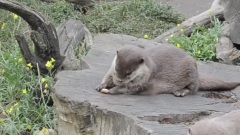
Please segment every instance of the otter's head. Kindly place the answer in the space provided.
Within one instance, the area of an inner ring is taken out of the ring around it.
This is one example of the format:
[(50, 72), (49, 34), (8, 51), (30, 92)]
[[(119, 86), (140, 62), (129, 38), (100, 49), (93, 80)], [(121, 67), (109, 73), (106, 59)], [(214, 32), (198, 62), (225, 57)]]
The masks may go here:
[(143, 65), (146, 69), (146, 65), (144, 63), (146, 58), (144, 52), (145, 51), (141, 48), (133, 46), (128, 46), (130, 47), (125, 47), (118, 51), (117, 50), (117, 54), (115, 64), (115, 73), (118, 79), (119, 79), (122, 81), (127, 83), (127, 82), (131, 81), (137, 77), (142, 75), (144, 72)]

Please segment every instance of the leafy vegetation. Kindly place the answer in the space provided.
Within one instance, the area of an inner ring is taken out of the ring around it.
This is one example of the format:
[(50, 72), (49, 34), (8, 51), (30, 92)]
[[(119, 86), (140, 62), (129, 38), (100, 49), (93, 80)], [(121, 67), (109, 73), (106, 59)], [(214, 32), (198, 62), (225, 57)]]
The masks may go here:
[(121, 2), (100, 2), (100, 4), (96, 4), (94, 8), (89, 10), (86, 15), (83, 15), (77, 11), (68, 3), (63, 0), (60, 0), (54, 3), (44, 3), (37, 0), (18, 0), (23, 3), (41, 12), (46, 18), (52, 22), (57, 26), (62, 22), (69, 19), (80, 19), (89, 29), (93, 33), (116, 33), (132, 35), (138, 37), (143, 37), (144, 34), (148, 34), (149, 36), (153, 38), (159, 35), (165, 31), (171, 28), (177, 24), (183, 21), (184, 17), (180, 14), (175, 11), (173, 11), (171, 7), (165, 4), (158, 4), (153, 0), (132, 0)]
[(4, 135), (13, 135), (20, 134), (20, 132), (25, 131), (33, 132), (34, 131), (41, 130), (41, 128), (56, 128), (54, 108), (47, 106), (47, 103), (42, 103), (36, 102), (35, 92), (40, 89), (40, 85), (44, 84), (44, 88), (41, 92), (45, 95), (49, 94), (48, 88), (50, 88), (52, 84), (52, 77), (48, 76), (41, 78), (32, 73), (30, 69), (32, 64), (28, 63), (25, 63), (22, 57), (18, 46), (14, 38), (14, 34), (18, 31), (27, 31), (27, 24), (18, 16), (14, 14), (1, 10), (0, 18), (0, 24), (1, 28), (0, 33), (0, 86), (1, 84), (0, 93), (0, 114), (5, 116), (7, 118), (0, 117), (0, 126), (2, 131)]
[(174, 45), (183, 49), (191, 55), (197, 60), (204, 61), (216, 61), (215, 45), (216, 45), (221, 28), (221, 24), (219, 20), (217, 19), (216, 19), (212, 21), (213, 27), (207, 29), (207, 28), (200, 26), (196, 26), (193, 30), (192, 34), (189, 37), (183, 34), (183, 33), (178, 36), (171, 35), (173, 36), (170, 40), (169, 38), (169, 43), (173, 44)]
[(107, 3), (99, 5), (96, 5), (95, 9), (90, 11), (86, 16), (83, 16), (83, 21), (87, 26), (93, 33), (102, 33), (106, 32), (115, 33), (122, 33), (142, 38), (146, 34), (153, 38), (159, 35), (165, 31), (171, 28), (177, 24), (183, 21), (183, 16), (172, 10), (171, 7), (165, 4), (160, 5), (155, 3), (155, 1), (151, 0), (132, 0), (119, 3)]

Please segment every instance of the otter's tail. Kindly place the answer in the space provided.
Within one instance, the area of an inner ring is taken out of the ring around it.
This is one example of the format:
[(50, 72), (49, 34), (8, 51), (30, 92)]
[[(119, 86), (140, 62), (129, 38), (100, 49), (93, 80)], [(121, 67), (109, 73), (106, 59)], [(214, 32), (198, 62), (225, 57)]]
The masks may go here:
[(227, 90), (231, 90), (235, 88), (240, 85), (240, 82), (226, 82), (221, 80), (214, 77), (209, 76), (204, 74), (200, 74), (199, 77), (199, 90), (202, 91), (209, 91), (213, 90), (213, 91), (215, 90), (220, 91)]

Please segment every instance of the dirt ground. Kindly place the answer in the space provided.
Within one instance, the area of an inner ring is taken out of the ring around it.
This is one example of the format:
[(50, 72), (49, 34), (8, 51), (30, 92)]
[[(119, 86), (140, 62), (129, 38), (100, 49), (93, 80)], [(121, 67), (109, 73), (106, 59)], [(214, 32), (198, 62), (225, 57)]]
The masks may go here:
[(196, 15), (210, 8), (211, 5), (214, 0), (155, 0), (158, 2), (166, 2), (170, 5), (176, 10), (184, 14), (186, 18), (188, 18)]

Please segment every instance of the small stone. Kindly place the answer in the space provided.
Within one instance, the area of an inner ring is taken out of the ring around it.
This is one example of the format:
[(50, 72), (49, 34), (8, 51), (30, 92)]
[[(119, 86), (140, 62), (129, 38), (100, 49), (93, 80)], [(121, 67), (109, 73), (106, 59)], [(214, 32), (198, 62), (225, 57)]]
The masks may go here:
[(109, 94), (110, 91), (107, 89), (101, 89), (101, 91), (100, 92), (105, 94)]

